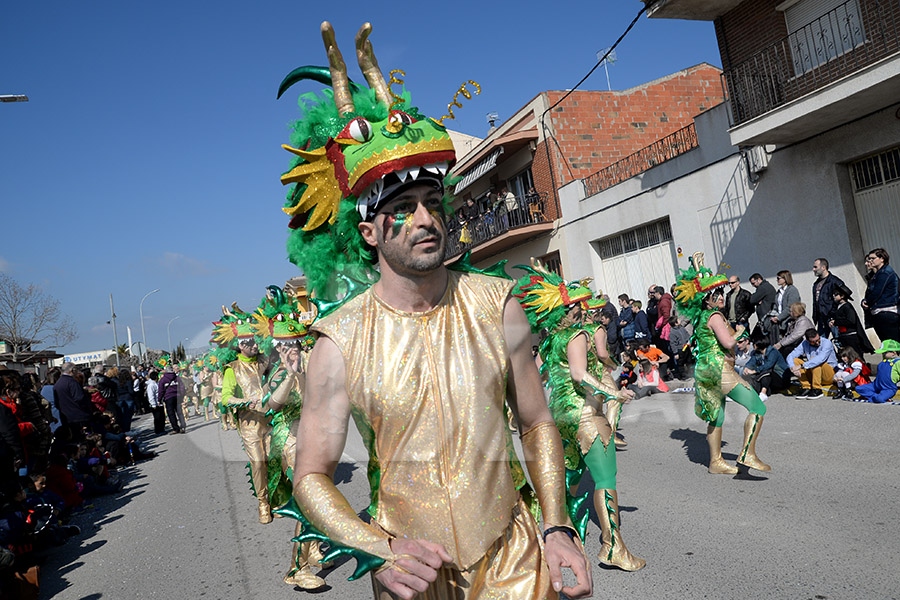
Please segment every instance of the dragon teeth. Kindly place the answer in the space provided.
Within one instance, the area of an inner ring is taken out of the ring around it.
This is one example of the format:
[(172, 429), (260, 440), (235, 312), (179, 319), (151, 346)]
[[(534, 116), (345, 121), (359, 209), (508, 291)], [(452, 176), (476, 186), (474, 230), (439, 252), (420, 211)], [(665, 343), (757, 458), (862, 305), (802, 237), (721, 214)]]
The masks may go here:
[(409, 168), (408, 172), (411, 177), (413, 181), (418, 179), (420, 171), (420, 167), (418, 167), (414, 166)]

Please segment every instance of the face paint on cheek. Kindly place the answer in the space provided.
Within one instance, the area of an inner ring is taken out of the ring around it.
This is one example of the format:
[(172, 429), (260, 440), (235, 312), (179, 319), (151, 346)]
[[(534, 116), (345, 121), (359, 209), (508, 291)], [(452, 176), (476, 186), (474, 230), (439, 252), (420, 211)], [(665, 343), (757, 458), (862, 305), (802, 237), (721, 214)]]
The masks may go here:
[(413, 213), (395, 213), (387, 217), (386, 223), (390, 225), (394, 237), (396, 237), (404, 226), (407, 226), (406, 230), (407, 236), (412, 225), (413, 217)]

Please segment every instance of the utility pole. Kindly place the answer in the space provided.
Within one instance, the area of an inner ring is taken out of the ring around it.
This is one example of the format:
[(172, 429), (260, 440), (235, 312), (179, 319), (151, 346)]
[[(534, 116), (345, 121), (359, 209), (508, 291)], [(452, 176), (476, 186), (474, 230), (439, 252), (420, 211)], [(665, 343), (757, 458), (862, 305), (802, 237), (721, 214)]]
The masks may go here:
[(116, 324), (115, 320), (116, 316), (114, 309), (113, 300), (113, 296), (110, 292), (110, 299), (111, 321), (113, 329), (114, 335), (114, 351), (116, 358), (116, 366), (119, 367), (120, 365), (120, 360), (118, 350), (118, 346)]

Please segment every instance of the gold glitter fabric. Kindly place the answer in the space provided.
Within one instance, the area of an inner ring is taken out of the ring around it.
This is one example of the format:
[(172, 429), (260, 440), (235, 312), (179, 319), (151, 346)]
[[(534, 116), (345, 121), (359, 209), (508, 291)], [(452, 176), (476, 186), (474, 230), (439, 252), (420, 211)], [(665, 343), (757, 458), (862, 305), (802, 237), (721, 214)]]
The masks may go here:
[(503, 307), (514, 282), (494, 277), (450, 271), (447, 290), (437, 306), (423, 313), (404, 313), (383, 304), (371, 288), (312, 326), (335, 342), (344, 357), (347, 389), (359, 429), (372, 434), (371, 451), (381, 467), (375, 522), (391, 535), (425, 539), (446, 546), (456, 567), (466, 570), (476, 564), (507, 529), (518, 495), (512, 480), (505, 443), (503, 406), (505, 402), (508, 355), (503, 328)]
[[(461, 571), (451, 566), (445, 566), (440, 569), (436, 581), (430, 585), (426, 591), (415, 597), (421, 600), (556, 600), (558, 596), (551, 586), (549, 571), (543, 556), (543, 550), (537, 525), (521, 499), (514, 508), (513, 517), (503, 535), (492, 544), (482, 559), (465, 571)], [(376, 600), (392, 600), (397, 597), (381, 586), (373, 575), (373, 587)]]
[(268, 489), (267, 458), (269, 447), (271, 427), (269, 425), (269, 420), (263, 412), (247, 409), (238, 411), (237, 417), (238, 421), (238, 429), (243, 443), (244, 449), (249, 459), (251, 471), (251, 480), (258, 497), (261, 502), (268, 500)]
[(266, 360), (262, 358), (252, 361), (247, 361), (238, 359), (228, 364), (227, 368), (232, 369), (237, 384), (240, 389), (240, 397), (241, 402), (250, 402), (249, 408), (257, 411), (262, 409), (261, 403), (263, 394), (262, 385), (262, 379), (268, 365)]
[(599, 437), (604, 447), (608, 446), (610, 440), (612, 436), (612, 429), (609, 422), (603, 413), (603, 408), (591, 397), (587, 397), (583, 406), (578, 429), (576, 436), (576, 440), (581, 451), (582, 455), (586, 455), (589, 451), (595, 440)]
[(534, 426), (521, 436), (522, 445), (529, 472), (534, 483), (535, 494), (542, 509), (544, 527), (565, 526), (574, 530), (566, 506), (566, 482), (563, 449), (561, 440), (557, 433), (555, 424), (550, 420)]
[(393, 553), (390, 548), (389, 541), (390, 536), (361, 520), (342, 494), (338, 490), (329, 476), (317, 473), (310, 473), (294, 483), (294, 495), (304, 514), (313, 525), (335, 542), (360, 550), (388, 561), (393, 560)]

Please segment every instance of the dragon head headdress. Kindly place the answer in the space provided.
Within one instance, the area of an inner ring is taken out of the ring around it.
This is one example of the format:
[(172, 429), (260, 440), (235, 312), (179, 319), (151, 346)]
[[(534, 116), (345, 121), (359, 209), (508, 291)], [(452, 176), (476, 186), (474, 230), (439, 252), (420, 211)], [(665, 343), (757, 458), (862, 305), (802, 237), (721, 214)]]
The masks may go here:
[[(321, 299), (333, 299), (341, 294), (335, 288), (341, 277), (348, 277), (364, 284), (377, 280), (377, 273), (372, 267), (373, 255), (358, 230), (359, 221), (370, 219), (385, 202), (408, 186), (425, 183), (443, 192), (445, 176), (456, 160), (454, 148), (443, 122), (444, 118), (453, 118), (452, 106), (461, 106), (455, 96), (447, 116), (437, 120), (426, 117), (410, 104), (408, 93), (391, 91), (391, 85), (403, 83), (400, 70), (392, 71), (387, 82), (378, 65), (369, 37), (372, 29), (368, 22), (356, 34), (356, 53), (359, 65), (369, 88), (350, 81), (331, 23), (326, 22), (320, 27), (330, 67), (305, 66), (294, 70), (281, 82), (278, 97), (299, 80), (311, 79), (332, 86), (321, 95), (305, 94), (299, 98), (305, 116), (295, 123), (292, 144), (283, 147), (296, 156), (289, 169), (281, 178), (283, 185), (293, 184), (284, 211), (291, 216), (288, 256), (307, 275), (310, 290)], [(464, 85), (457, 94), (472, 98)]]
[(676, 292), (675, 299), (678, 304), (680, 312), (690, 319), (693, 324), (703, 311), (703, 302), (713, 291), (725, 285), (728, 280), (727, 276), (713, 273), (709, 268), (704, 265), (704, 256), (702, 252), (696, 252), (689, 259), (690, 265), (688, 269), (682, 270), (675, 287)]
[(525, 311), (531, 325), (532, 331), (536, 333), (544, 328), (553, 330), (565, 316), (568, 307), (578, 304), (584, 306), (593, 299), (593, 294), (587, 286), (588, 281), (580, 281), (569, 284), (561, 276), (546, 270), (539, 264), (533, 262), (532, 266), (519, 265), (515, 268), (523, 270), (527, 273), (518, 280), (511, 294), (517, 298)]
[(309, 335), (309, 327), (315, 319), (315, 311), (305, 311), (295, 296), (287, 296), (280, 287), (272, 285), (268, 287), (269, 293), (252, 316), (253, 320), (253, 328), (259, 337), (271, 340), (272, 345), (276, 346), (297, 344), (303, 348)]

